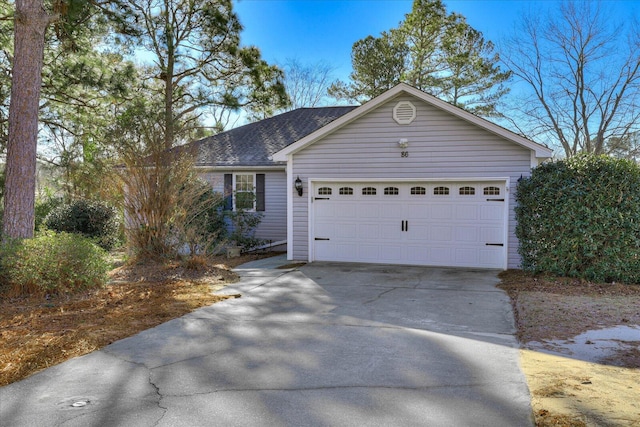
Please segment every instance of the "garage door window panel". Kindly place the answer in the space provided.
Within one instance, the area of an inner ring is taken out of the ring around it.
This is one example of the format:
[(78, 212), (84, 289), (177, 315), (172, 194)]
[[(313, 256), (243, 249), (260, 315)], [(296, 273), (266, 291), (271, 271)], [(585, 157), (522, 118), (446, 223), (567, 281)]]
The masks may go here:
[(448, 187), (438, 186), (440, 187), (435, 187), (434, 190), (433, 194), (436, 195), (448, 195), (450, 194), (449, 190), (450, 191)]
[(490, 187), (485, 187), (483, 190), (483, 194), (486, 195), (500, 195), (500, 188), (492, 186), (488, 186)]
[(325, 195), (331, 195), (332, 193), (332, 188), (328, 187), (322, 187), (318, 189), (318, 195), (322, 196)]
[(386, 187), (384, 190), (384, 195), (399, 195), (399, 189), (396, 187)]
[(364, 187), (362, 190), (362, 195), (368, 196), (377, 194), (377, 189), (374, 187)]
[(466, 186), (464, 187), (460, 187), (459, 190), (459, 195), (475, 195), (475, 187), (472, 187)]
[(339, 195), (353, 195), (354, 193), (354, 192), (353, 188), (349, 187), (341, 187), (339, 190)]
[(426, 189), (425, 187), (421, 187), (417, 186), (419, 187), (412, 187), (410, 190), (410, 194), (413, 195), (426, 195)]

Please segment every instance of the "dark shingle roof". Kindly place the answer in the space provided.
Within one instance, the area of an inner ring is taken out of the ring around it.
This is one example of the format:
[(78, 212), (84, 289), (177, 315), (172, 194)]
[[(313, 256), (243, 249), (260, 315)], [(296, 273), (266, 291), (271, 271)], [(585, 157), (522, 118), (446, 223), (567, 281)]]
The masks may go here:
[(356, 106), (343, 106), (340, 107), (301, 108), (266, 119), (239, 127), (189, 144), (198, 148), (197, 166), (266, 166), (278, 164), (269, 159), (274, 153), (312, 133), (354, 109)]

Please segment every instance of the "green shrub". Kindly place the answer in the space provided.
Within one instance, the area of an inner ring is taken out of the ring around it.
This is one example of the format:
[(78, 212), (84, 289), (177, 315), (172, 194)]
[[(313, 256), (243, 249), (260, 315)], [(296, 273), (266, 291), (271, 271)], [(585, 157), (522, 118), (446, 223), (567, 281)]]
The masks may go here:
[(0, 248), (0, 282), (2, 286), (2, 290), (11, 295), (44, 294), (51, 294), (71, 292), (102, 286), (107, 282), (106, 273), (109, 267), (106, 258), (106, 252), (88, 239), (77, 234), (48, 232), (29, 239), (19, 240), (3, 244)]
[(515, 209), (517, 222), (516, 234), (520, 242), (519, 252), (522, 258), (522, 269), (534, 272), (546, 272), (557, 275), (583, 278), (598, 281), (619, 281), (633, 283), (640, 283), (640, 167), (631, 161), (604, 156), (582, 155), (565, 160), (544, 164), (533, 170), (531, 177), (522, 179), (518, 185), (516, 197), (518, 205)]
[(107, 250), (112, 249), (118, 243), (120, 234), (120, 220), (116, 209), (103, 202), (79, 199), (67, 204), (61, 205), (51, 210), (44, 220), (46, 227), (54, 231), (60, 232), (77, 233), (94, 240), (98, 245)]
[(251, 212), (239, 209), (235, 211), (227, 211), (226, 213), (230, 220), (230, 230), (229, 239), (237, 245), (241, 247), (244, 252), (256, 248), (265, 243), (264, 239), (255, 238), (255, 230), (262, 220), (263, 216), (262, 212)]
[(50, 212), (63, 204), (62, 198), (53, 196), (52, 194), (47, 194), (45, 197), (39, 200), (36, 200), (35, 207), (35, 228), (36, 232), (42, 230), (44, 223), (45, 219)]

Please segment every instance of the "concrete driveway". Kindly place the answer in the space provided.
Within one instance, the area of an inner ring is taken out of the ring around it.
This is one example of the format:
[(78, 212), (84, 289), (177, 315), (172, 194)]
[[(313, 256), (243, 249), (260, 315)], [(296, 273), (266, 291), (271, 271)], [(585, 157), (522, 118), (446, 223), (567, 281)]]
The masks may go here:
[(314, 263), (295, 270), (264, 269), (278, 260), (249, 265), (239, 271), (244, 279), (222, 292), (243, 295), (200, 310), (118, 342), (98, 351), (49, 369), (20, 382), (0, 389), (0, 425), (15, 426), (390, 426), (532, 426), (529, 392), (519, 365), (513, 318), (507, 296), (493, 286), (498, 282), (495, 271), (350, 264)]

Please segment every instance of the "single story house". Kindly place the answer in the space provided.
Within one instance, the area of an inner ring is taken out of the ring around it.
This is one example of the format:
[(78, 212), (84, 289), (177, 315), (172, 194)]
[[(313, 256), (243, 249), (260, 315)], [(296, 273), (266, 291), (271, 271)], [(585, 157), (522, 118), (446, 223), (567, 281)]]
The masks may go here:
[[(551, 150), (408, 85), (400, 84), (359, 107), (330, 107), (298, 109), (194, 142), (198, 147), (197, 167), (217, 191), (233, 194), (229, 207), (261, 211), (264, 215), (256, 236), (279, 244), (286, 243), (289, 260), (359, 262), (507, 269), (519, 267), (518, 243), (515, 234), (514, 196), (518, 178), (529, 175), (532, 168), (552, 156)], [(254, 192), (255, 198), (242, 197), (242, 192)]]

